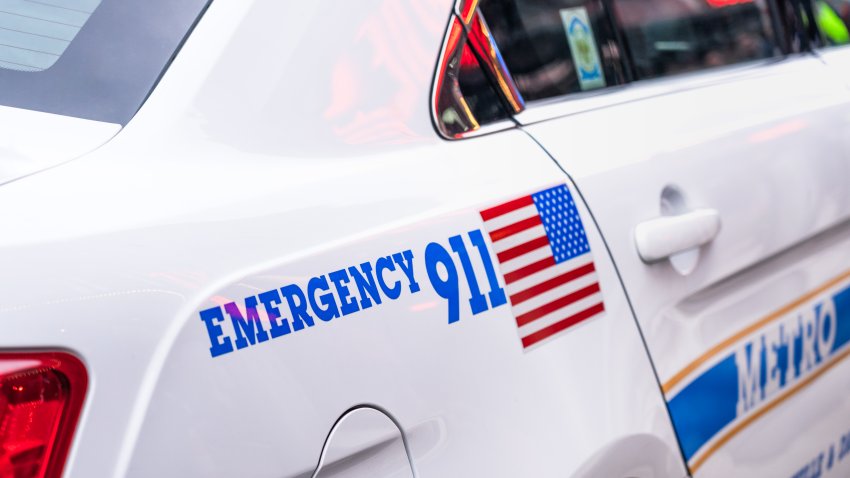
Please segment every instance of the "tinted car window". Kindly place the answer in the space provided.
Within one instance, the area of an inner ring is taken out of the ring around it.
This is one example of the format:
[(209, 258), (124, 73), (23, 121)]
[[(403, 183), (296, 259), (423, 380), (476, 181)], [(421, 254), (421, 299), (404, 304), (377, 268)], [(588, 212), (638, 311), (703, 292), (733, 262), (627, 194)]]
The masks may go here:
[(817, 0), (810, 3), (803, 13), (810, 12), (814, 17), (814, 22), (820, 34), (822, 46), (833, 46), (850, 44), (850, 29), (847, 28), (850, 23), (850, 1), (846, 0)]
[(612, 24), (600, 1), (551, 0), (484, 0), (480, 6), (504, 59), (521, 93), (526, 100), (538, 100), (576, 92), (593, 90), (625, 82)]
[(0, 39), (0, 70), (0, 105), (40, 111), (125, 125), (142, 104), (210, 0), (147, 0), (141, 1), (105, 0), (0, 0)]
[(0, 68), (24, 71), (41, 71), (50, 67), (59, 59), (99, 4), (100, 0), (59, 0), (47, 1), (17, 0), (0, 0)]
[(780, 54), (772, 31), (768, 6), (765, 1), (713, 0), (613, 0), (617, 18), (624, 34), (637, 78), (651, 78), (765, 58)]
[(473, 115), (481, 125), (509, 118), (500, 101), (498, 95), (482, 71), (479, 63), (468, 44), (463, 47), (461, 56), (458, 77), (459, 88)]

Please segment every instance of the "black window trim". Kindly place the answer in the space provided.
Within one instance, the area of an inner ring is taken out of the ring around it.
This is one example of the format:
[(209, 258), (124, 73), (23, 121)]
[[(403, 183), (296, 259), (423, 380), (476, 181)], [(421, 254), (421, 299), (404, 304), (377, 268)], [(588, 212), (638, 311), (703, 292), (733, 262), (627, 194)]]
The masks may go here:
[[(748, 74), (755, 68), (759, 68), (787, 61), (802, 56), (813, 56), (813, 50), (810, 44), (800, 52), (791, 52), (786, 40), (789, 33), (778, 19), (779, 11), (778, 2), (789, 3), (794, 0), (766, 0), (770, 16), (773, 39), (780, 49), (780, 55), (706, 69), (696, 70), (673, 75), (647, 79), (637, 79), (627, 41), (621, 29), (612, 0), (601, 0), (607, 19), (611, 24), (626, 73), (626, 79), (624, 83), (594, 90), (569, 93), (544, 99), (527, 101), (525, 110), (512, 116), (520, 126), (525, 126), (547, 120), (646, 99), (736, 79)], [(656, 88), (665, 88), (674, 83), (683, 83), (682, 87), (655, 92)], [(541, 115), (541, 110), (551, 111), (553, 115)], [(574, 107), (561, 106), (572, 102)], [(610, 98), (626, 96), (618, 100)], [(802, 3), (809, 0), (795, 0)]]

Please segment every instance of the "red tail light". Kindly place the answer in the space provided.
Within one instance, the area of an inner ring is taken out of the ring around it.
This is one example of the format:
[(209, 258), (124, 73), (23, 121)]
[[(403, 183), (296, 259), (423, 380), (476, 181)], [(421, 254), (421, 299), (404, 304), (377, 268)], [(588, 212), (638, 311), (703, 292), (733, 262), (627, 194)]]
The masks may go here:
[(458, 139), (486, 132), (509, 128), (515, 125), (507, 116), (519, 113), (525, 109), (525, 103), (478, 8), (479, 0), (456, 0), (456, 9), (451, 17), (442, 48), (432, 91), (432, 115), (439, 134), (448, 139)]
[(55, 352), (37, 353), (0, 353), (0, 478), (51, 478), (60, 476), (70, 447), (87, 388), (87, 375), (84, 365), (75, 357), (67, 353)]

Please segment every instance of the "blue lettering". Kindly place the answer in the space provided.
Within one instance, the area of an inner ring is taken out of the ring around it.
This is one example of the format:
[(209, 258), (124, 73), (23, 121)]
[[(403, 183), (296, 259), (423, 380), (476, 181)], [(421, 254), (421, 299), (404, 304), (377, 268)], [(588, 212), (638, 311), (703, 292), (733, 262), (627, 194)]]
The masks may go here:
[[(459, 297), (458, 274), (457, 269), (449, 253), (441, 244), (431, 242), (426, 246), (425, 255), (426, 271), (432, 286), (439, 296), (447, 300), (448, 304), (448, 322), (449, 324), (459, 321)], [(442, 278), (438, 269), (438, 264), (442, 264), (446, 272), (446, 279)]]
[(251, 345), (269, 340), (267, 332), (263, 329), (257, 310), (257, 299), (252, 296), (245, 299), (246, 317), (243, 317), (237, 305), (233, 302), (224, 305), (224, 309), (230, 317), (236, 334), (235, 344), (238, 350)]
[(312, 316), (310, 316), (307, 310), (307, 301), (302, 290), (297, 285), (291, 284), (281, 288), (280, 291), (287, 301), (292, 317), (292, 327), (295, 332), (305, 328), (305, 324), (309, 327), (314, 326), (314, 321)]
[(223, 334), (222, 327), (216, 323), (224, 321), (224, 316), (220, 306), (200, 311), (200, 318), (205, 324), (211, 345), (210, 352), (212, 357), (216, 357), (233, 351), (233, 346), (229, 337), (224, 337), (224, 340), (218, 340)]
[(327, 279), (324, 275), (310, 279), (308, 283), (308, 297), (310, 301), (310, 305), (315, 315), (321, 320), (326, 322), (340, 316), (339, 310), (335, 300), (333, 294), (329, 292), (318, 296), (319, 302), (325, 307), (320, 307), (316, 300), (316, 291), (330, 291)]
[(467, 280), (471, 296), (469, 300), (470, 307), (473, 315), (476, 315), (488, 309), (486, 297), (481, 293), (468, 252), (461, 236), (457, 235), (449, 238), (449, 243), (453, 251), (457, 254), (460, 259), (463, 270)]
[(401, 293), (401, 282), (397, 280), (392, 288), (388, 288), (383, 272), (386, 270), (395, 271), (395, 265), (392, 260), (391, 256), (378, 258), (376, 262), (376, 274), (378, 283), (385, 296), (392, 300), (397, 299)]
[(279, 321), (281, 314), (276, 306), (281, 304), (282, 300), (277, 290), (275, 289), (258, 294), (259, 301), (263, 304), (270, 322), (270, 333), (272, 338), (276, 338), (290, 333), (291, 331), (288, 321)]
[(834, 449), (834, 445), (830, 445), (827, 461), (826, 469), (829, 470), (832, 468), (834, 461), (835, 456)]
[(488, 295), (490, 300), (491, 307), (494, 308), (505, 304), (507, 300), (505, 291), (499, 284), (493, 263), (485, 242), (484, 238), (480, 230), (472, 230), (468, 234), (473, 245), (477, 248), (483, 263), (491, 290)]
[[(372, 266), (369, 262), (365, 262), (360, 265), (360, 270), (353, 266), (348, 268), (349, 273), (358, 289), (360, 297), (360, 305), (361, 309), (366, 309), (372, 306), (373, 299), (375, 304), (381, 304), (381, 297), (378, 291), (378, 287), (375, 281), (375, 277), (372, 273)], [(372, 299), (370, 300), (370, 294)]]
[(328, 276), (334, 284), (341, 304), (341, 311), (343, 315), (347, 315), (351, 313), (357, 312), (359, 308), (354, 298), (350, 298), (350, 291), (346, 285), (350, 279), (344, 268), (337, 271), (331, 272)]
[(413, 255), (410, 249), (400, 253), (396, 253), (392, 255), (393, 260), (397, 263), (409, 281), (409, 289), (411, 293), (415, 293), (419, 291), (420, 287), (414, 278), (412, 261)]
[(850, 432), (841, 437), (840, 442), (840, 450), (838, 456), (839, 461), (844, 459), (846, 456), (850, 455)]

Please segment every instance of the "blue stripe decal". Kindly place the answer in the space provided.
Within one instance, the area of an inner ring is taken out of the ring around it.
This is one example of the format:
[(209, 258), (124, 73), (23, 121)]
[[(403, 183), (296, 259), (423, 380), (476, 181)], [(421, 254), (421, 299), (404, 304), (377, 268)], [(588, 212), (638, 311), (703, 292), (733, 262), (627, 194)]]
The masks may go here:
[(698, 449), (727, 424), (733, 421), (736, 415), (735, 402), (727, 397), (737, 397), (737, 371), (733, 356), (729, 356), (692, 382), (669, 402), (670, 413), (685, 456), (689, 460)]
[(688, 461), (710, 440), (728, 425), (749, 415), (754, 409), (779, 397), (784, 390), (803, 379), (845, 348), (850, 342), (850, 285), (833, 295), (825, 297), (810, 307), (797, 310), (780, 319), (769, 324), (757, 333), (728, 351), (712, 366), (694, 378), (667, 402), (673, 423), (685, 456)]
[(837, 327), (836, 338), (832, 353), (833, 354), (845, 345), (850, 342), (850, 312), (850, 286), (834, 296), (833, 300), (836, 308), (836, 313), (841, 320), (838, 320)]

